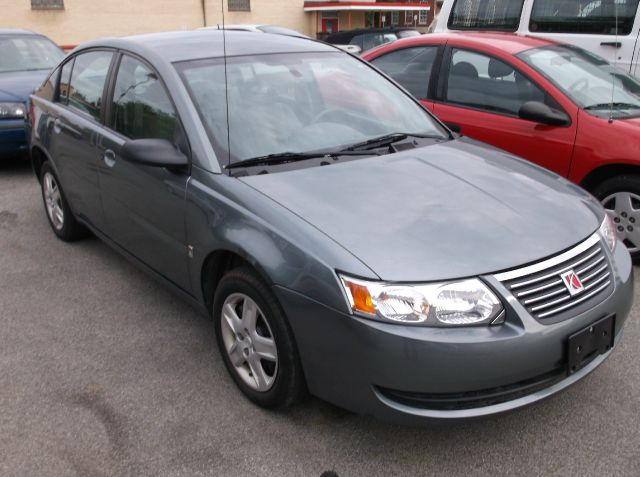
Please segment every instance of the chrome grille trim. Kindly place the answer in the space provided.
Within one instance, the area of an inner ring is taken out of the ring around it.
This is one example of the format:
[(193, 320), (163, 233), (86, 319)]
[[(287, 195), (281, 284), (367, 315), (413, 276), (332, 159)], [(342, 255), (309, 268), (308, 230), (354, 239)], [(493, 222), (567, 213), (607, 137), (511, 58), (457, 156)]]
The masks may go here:
[(591, 247), (600, 241), (598, 234), (594, 233), (593, 235), (575, 247), (559, 255), (538, 263), (520, 269), (499, 273), (494, 276), (497, 280), (502, 282), (533, 274), (555, 266), (573, 258)]
[[(557, 300), (540, 305), (531, 309), (532, 311), (536, 311), (542, 309), (544, 309), (572, 298), (571, 294), (567, 296)], [(604, 280), (608, 278), (609, 274), (608, 272), (606, 275), (586, 286), (584, 288), (585, 291), (589, 290), (600, 283)]]
[(600, 250), (595, 250), (597, 251), (592, 252), (589, 256), (585, 257), (580, 260), (565, 267), (559, 271), (531, 280), (514, 284), (510, 287), (513, 289), (517, 288), (548, 279), (560, 273), (573, 269), (577, 266), (587, 261), (594, 256), (599, 253)]
[[(555, 257), (515, 270), (499, 273), (494, 276), (509, 290), (526, 310), (535, 318), (541, 320), (545, 318), (554, 317), (554, 322), (572, 317), (571, 312), (561, 313), (592, 299), (594, 305), (605, 298), (607, 289), (612, 288), (612, 274), (605, 247), (597, 232), (573, 248)], [(583, 289), (572, 295), (560, 275), (570, 270), (574, 271), (582, 284)], [(575, 313), (581, 313), (589, 305), (585, 304)]]
[(598, 260), (576, 272), (579, 275), (583, 273), (596, 266), (604, 260), (604, 256), (603, 256), (598, 259)]
[(544, 318), (551, 315), (556, 314), (569, 308), (580, 303), (581, 303), (607, 288), (611, 283), (610, 279), (604, 284), (600, 287), (588, 294), (583, 296), (579, 299), (571, 303), (565, 305), (561, 307), (549, 311), (542, 314), (538, 315), (539, 318)]
[[(603, 271), (607, 269), (607, 265), (606, 264), (594, 272), (590, 274), (582, 279), (583, 285), (586, 281), (587, 282), (593, 278), (595, 276), (596, 276)], [(606, 276), (609, 276), (609, 272), (607, 272)]]
[(566, 292), (566, 288), (562, 288), (557, 290), (550, 293), (533, 298), (528, 300), (524, 300), (523, 303), (527, 305), (530, 304), (552, 297), (561, 293)]
[(558, 279), (558, 280), (549, 284), (533, 289), (521, 292), (516, 293), (516, 296), (520, 298), (537, 292), (543, 290), (553, 287), (553, 286), (562, 285), (563, 283), (561, 279)]

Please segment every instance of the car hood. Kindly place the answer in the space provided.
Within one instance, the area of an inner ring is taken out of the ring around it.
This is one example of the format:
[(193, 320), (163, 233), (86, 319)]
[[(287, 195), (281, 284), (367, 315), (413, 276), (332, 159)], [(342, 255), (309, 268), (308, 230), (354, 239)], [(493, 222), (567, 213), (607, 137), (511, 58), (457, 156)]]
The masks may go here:
[(0, 73), (0, 101), (15, 101), (26, 102), (33, 90), (40, 86), (48, 74), (49, 70), (36, 70), (34, 71), (25, 71), (5, 73)]
[(469, 141), (459, 140), (396, 154), (355, 160), (323, 167), (304, 168), (289, 172), (243, 177), (243, 181), (316, 227), (356, 256), (384, 281), (424, 281), (459, 278), (500, 271), (536, 261), (567, 249), (586, 238), (597, 229), (604, 214), (593, 198), (581, 189), (556, 175), (501, 151)]

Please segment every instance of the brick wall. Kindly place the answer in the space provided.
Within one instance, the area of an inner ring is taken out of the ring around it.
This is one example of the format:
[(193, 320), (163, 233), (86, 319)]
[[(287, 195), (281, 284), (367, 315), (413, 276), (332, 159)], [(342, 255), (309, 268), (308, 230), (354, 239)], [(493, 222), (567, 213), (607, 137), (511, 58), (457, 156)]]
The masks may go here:
[[(32, 10), (30, 0), (0, 0), (0, 28), (24, 28), (43, 33), (61, 45), (76, 44), (98, 37), (111, 36), (124, 36), (138, 33), (192, 29), (203, 26), (202, 0), (64, 0), (64, 10)], [(303, 13), (304, 0), (251, 0), (251, 12), (225, 12), (226, 23), (269, 23), (288, 27), (313, 36), (315, 32), (315, 14)], [(222, 23), (221, 0), (205, 0), (209, 26)]]

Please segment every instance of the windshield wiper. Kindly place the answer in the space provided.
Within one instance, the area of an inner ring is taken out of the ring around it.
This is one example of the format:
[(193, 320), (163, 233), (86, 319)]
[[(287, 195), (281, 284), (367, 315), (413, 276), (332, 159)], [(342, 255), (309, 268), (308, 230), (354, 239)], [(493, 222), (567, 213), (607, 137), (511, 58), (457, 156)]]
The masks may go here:
[(332, 158), (343, 156), (370, 156), (379, 154), (368, 151), (338, 151), (333, 150), (329, 151), (321, 151), (304, 153), (288, 152), (278, 153), (252, 158), (242, 160), (224, 166), (225, 169), (230, 169), (242, 167), (248, 167), (262, 165), (270, 165), (281, 164), (323, 157)]
[(608, 102), (610, 103), (600, 103), (587, 106), (582, 109), (587, 110), (596, 110), (612, 108), (615, 109), (640, 109), (640, 104), (636, 104), (620, 102), (612, 102), (614, 103)]
[(410, 137), (418, 138), (445, 139), (441, 136), (437, 135), (431, 135), (407, 133), (401, 133), (393, 133), (370, 139), (369, 140), (354, 144), (344, 149), (344, 151), (348, 151), (367, 150), (387, 146), (406, 139)]

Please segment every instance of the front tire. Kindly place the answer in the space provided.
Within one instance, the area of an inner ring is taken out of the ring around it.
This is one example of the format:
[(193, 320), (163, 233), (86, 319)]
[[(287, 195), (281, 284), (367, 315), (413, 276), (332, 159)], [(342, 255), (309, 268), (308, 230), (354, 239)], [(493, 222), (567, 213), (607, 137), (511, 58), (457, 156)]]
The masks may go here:
[(59, 181), (52, 167), (49, 162), (45, 162), (42, 166), (40, 180), (43, 200), (47, 217), (53, 231), (57, 237), (64, 241), (71, 242), (86, 237), (88, 233), (87, 229), (76, 220), (67, 202)]
[(613, 220), (618, 236), (627, 247), (634, 262), (640, 261), (640, 175), (621, 175), (604, 181), (593, 189), (592, 193), (603, 205)]
[(213, 311), (218, 345), (226, 367), (238, 387), (254, 403), (267, 409), (283, 409), (289, 407), (300, 399), (304, 392), (304, 378), (292, 332), (278, 302), (269, 288), (253, 270), (244, 267), (232, 270), (223, 277), (215, 293)]

